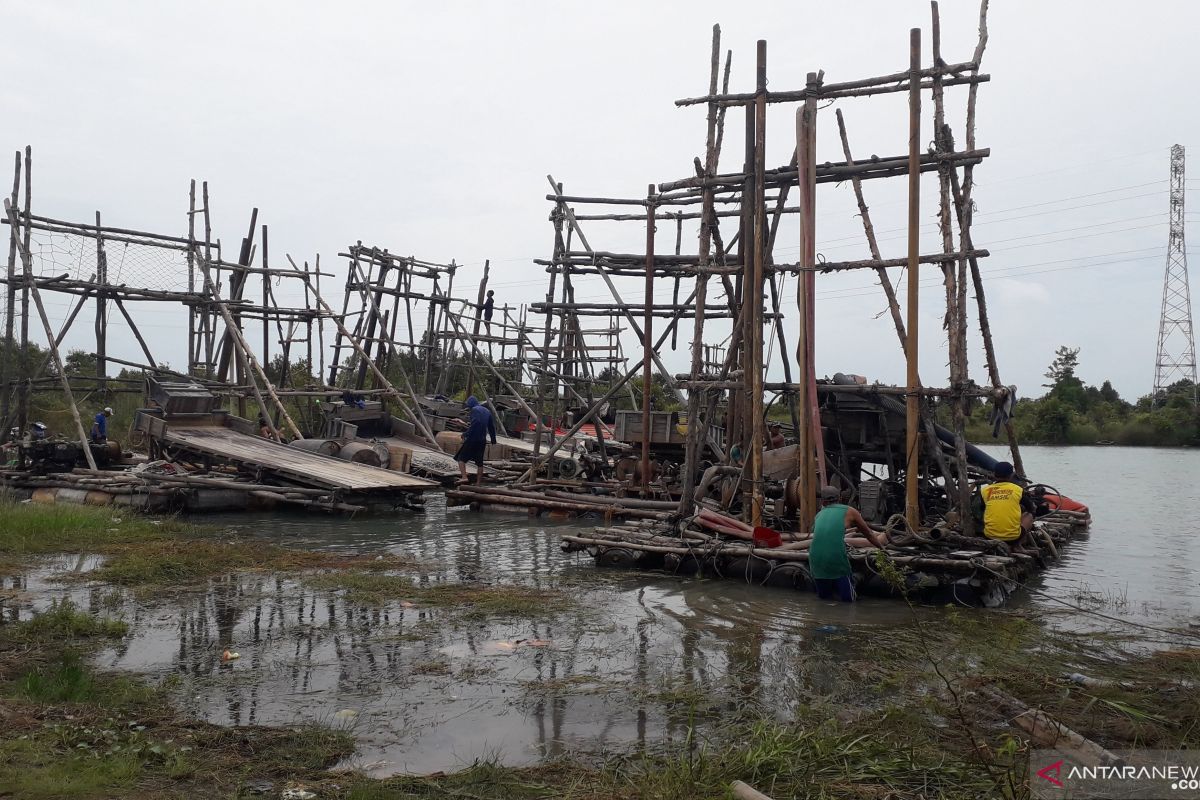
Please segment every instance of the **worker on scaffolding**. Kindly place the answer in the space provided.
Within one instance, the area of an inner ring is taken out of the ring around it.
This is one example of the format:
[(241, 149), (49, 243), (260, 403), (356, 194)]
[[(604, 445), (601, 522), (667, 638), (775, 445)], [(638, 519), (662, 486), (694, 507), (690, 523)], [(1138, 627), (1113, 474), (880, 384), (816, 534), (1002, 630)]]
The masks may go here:
[(95, 443), (105, 443), (107, 440), (107, 430), (108, 418), (112, 416), (114, 410), (110, 407), (105, 407), (103, 410), (95, 415), (91, 431), (91, 441)]
[(474, 462), (477, 467), (477, 485), (482, 485), (484, 469), (484, 456), (489, 437), (492, 444), (497, 444), (496, 430), (491, 412), (472, 395), (466, 401), (465, 405), (469, 413), (469, 425), (463, 436), (462, 443), (455, 457), (460, 469), (460, 483), (468, 483), (467, 470), (467, 462)]
[(486, 298), (481, 308), (482, 316), (486, 329), (486, 333), (490, 337), (492, 333), (491, 328), (491, 324), (493, 316), (495, 303), (494, 298), (494, 290), (488, 290)]

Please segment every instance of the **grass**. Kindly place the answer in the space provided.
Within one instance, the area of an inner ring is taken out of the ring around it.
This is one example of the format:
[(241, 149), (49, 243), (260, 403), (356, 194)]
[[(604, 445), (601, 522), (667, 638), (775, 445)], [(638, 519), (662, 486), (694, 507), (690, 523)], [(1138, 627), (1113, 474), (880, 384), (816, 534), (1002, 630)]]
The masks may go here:
[(29, 620), (0, 627), (0, 689), (4, 724), (0, 734), (0, 795), (38, 800), (53, 798), (153, 798), (236, 797), (249, 779), (267, 779), (279, 785), (292, 780), (321, 781), (330, 765), (354, 752), (353, 738), (346, 732), (308, 725), (277, 729), (256, 727), (225, 728), (182, 718), (171, 710), (163, 689), (126, 676), (97, 672), (88, 665), (80, 646), (126, 634), (124, 623), (92, 616), (63, 601)]
[(54, 601), (48, 609), (25, 622), (15, 626), (10, 633), (10, 638), (27, 641), (34, 640), (94, 638), (121, 638), (128, 634), (128, 625), (120, 620), (98, 617), (80, 609), (69, 599)]
[(64, 504), (17, 503), (10, 501), (0, 501), (0, 555), (12, 557), (57, 553), (102, 552), (114, 546), (135, 544), (162, 539), (170, 535), (188, 531), (191, 527), (174, 520), (153, 520), (133, 512)]
[(103, 564), (93, 572), (79, 576), (87, 580), (97, 579), (123, 587), (159, 588), (184, 586), (234, 572), (296, 572), (327, 569), (355, 570), (369, 573), (400, 569), (420, 570), (428, 566), (403, 556), (348, 555), (292, 549), (262, 542), (226, 541), (214, 538), (212, 531), (172, 519), (153, 519), (132, 511), (63, 504), (46, 505), (0, 501), (0, 573), (17, 570), (29, 557), (59, 553), (86, 553), (106, 556)]
[[(222, 728), (182, 718), (169, 707), (167, 689), (89, 668), (86, 649), (128, 635), (127, 625), (61, 601), (26, 622), (0, 625), (0, 788), (16, 797), (235, 797), (251, 780), (270, 780), (276, 797), (290, 780), (301, 781), (325, 800), (452, 797), (674, 800), (728, 797), (729, 782), (740, 779), (777, 798), (971, 798), (1027, 796), (1023, 756), (1029, 744), (976, 690), (995, 686), (1108, 748), (1200, 748), (1200, 647), (1155, 650), (1122, 633), (1074, 635), (1014, 614), (955, 610), (879, 630), (859, 653), (850, 637), (835, 651), (812, 647), (783, 674), (774, 674), (740, 641), (725, 652), (732, 662), (755, 663), (753, 678), (773, 681), (772, 708), (759, 707), (762, 694), (743, 693), (732, 666), (725, 682), (685, 680), (665, 667), (640, 686), (612, 676), (565, 674), (523, 686), (527, 695), (542, 693), (565, 705), (572, 695), (603, 693), (606, 704), (623, 701), (669, 720), (673, 738), (619, 754), (583, 755), (520, 769), (485, 760), (448, 775), (373, 780), (352, 774), (329, 775), (324, 769), (354, 751), (351, 733), (319, 727)], [(543, 590), (523, 585), (430, 583), (421, 564), (398, 557), (347, 556), (291, 550), (266, 543), (221, 542), (199, 529), (94, 508), (0, 506), (0, 559), (54, 552), (102, 553), (106, 561), (87, 577), (134, 589), (186, 586), (229, 572), (292, 571), (317, 590), (344, 593), (352, 602), (379, 605), (401, 601), (466, 617), (534, 617), (572, 610), (571, 590)], [(487, 677), (436, 658), (414, 664), (413, 673), (465, 681)], [(120, 607), (123, 590), (94, 593), (96, 607)], [(1105, 682), (1081, 687), (1063, 678), (1077, 671)], [(432, 614), (399, 638), (421, 638)]]

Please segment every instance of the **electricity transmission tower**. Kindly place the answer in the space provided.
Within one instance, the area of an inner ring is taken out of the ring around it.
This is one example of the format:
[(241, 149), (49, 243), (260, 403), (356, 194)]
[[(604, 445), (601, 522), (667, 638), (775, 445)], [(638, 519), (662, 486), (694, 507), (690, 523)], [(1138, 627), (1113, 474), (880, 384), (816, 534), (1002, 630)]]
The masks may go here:
[(1169, 239), (1160, 318), (1153, 397), (1156, 403), (1168, 387), (1182, 379), (1189, 379), (1192, 383), (1193, 404), (1197, 401), (1197, 367), (1185, 246), (1184, 224), (1185, 176), (1185, 152), (1183, 146), (1176, 144), (1170, 150), (1170, 184)]

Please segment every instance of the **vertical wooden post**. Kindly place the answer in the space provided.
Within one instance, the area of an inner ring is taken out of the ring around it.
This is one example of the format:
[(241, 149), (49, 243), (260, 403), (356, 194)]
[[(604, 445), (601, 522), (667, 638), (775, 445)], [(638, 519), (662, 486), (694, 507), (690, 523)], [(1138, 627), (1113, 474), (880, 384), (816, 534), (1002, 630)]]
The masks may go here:
[[(23, 278), (21, 304), (21, 326), (20, 369), (26, 369), (29, 362), (29, 305), (32, 275), (32, 268), (30, 252), (31, 236), (31, 169), (32, 155), (31, 146), (26, 146), (24, 164), (24, 205), (25, 227), (21, 237), (25, 255), (22, 259), (22, 270)], [(23, 379), (18, 389), (18, 424), (21, 430), (25, 430), (28, 424), (29, 384)]]
[(646, 206), (646, 245), (643, 336), (642, 413), (641, 417), (642, 437), (640, 466), (642, 495), (649, 495), (650, 472), (651, 410), (652, 375), (651, 358), (653, 350), (652, 329), (653, 319), (655, 254), (655, 217), (656, 213), (655, 186), (652, 182), (648, 187)]
[[(210, 305), (212, 298), (210, 291), (210, 282), (206, 279), (203, 283), (206, 302), (204, 309), (204, 330), (205, 374), (209, 379), (213, 378), (214, 354), (215, 318)], [(203, 181), (202, 186), (202, 195), (204, 226), (204, 264), (211, 263), (212, 242), (211, 237), (211, 219), (207, 181)]]
[[(336, 386), (341, 370), (340, 364), (342, 337), (341, 332), (343, 328), (339, 325), (335, 339), (328, 377), (328, 385)], [(350, 275), (356, 274), (362, 243), (360, 239), (356, 245), (350, 248), (351, 262)], [(347, 291), (343, 298), (343, 308), (340, 319), (344, 321), (348, 312), (351, 292)], [(428, 371), (432, 358), (426, 360), (426, 383), (428, 376)], [(306, 288), (309, 281), (305, 281)], [(432, 302), (431, 304), (431, 317), (432, 315)], [(361, 326), (361, 316), (359, 322)]]
[[(90, 469), (96, 470), (97, 466), (91, 450), (88, 432), (84, 429), (69, 381), (58, 348), (55, 335), (48, 318), (32, 275), (31, 257), (27, 245), (22, 244), (20, 250), (27, 287), (32, 296), (41, 320), (53, 360), (63, 388), (85, 458)], [(4, 208), (11, 227), (10, 235), (15, 240), (18, 232), (17, 215), (8, 198), (4, 202)], [(26, 217), (26, 234), (28, 234), (28, 224), (30, 220)]]
[[(815, 228), (815, 164), (816, 96), (811, 92), (797, 113), (797, 173), (800, 211), (800, 273), (797, 287), (798, 317), (797, 359), (798, 405), (801, 410), (801, 419), (798, 433), (799, 529), (810, 532), (817, 510), (819, 451), (824, 449), (820, 434), (819, 416), (814, 420), (816, 401), (815, 392), (814, 337), (815, 329), (815, 275), (813, 271), (816, 261)], [(816, 73), (808, 73), (807, 85), (814, 88), (818, 79)]]
[(920, 525), (919, 497), (919, 460), (918, 433), (921, 403), (918, 366), (919, 254), (920, 200), (921, 102), (920, 93), (921, 47), (921, 32), (918, 27), (910, 30), (909, 120), (910, 126), (908, 172), (908, 230), (907, 329), (906, 466), (906, 515), (909, 525), (915, 529)]
[(101, 222), (101, 213), (97, 210), (95, 214), (96, 238), (97, 281), (101, 288), (97, 291), (96, 302), (95, 334), (96, 338), (96, 372), (101, 388), (108, 388), (105, 381), (106, 373), (107, 339), (107, 306), (104, 288), (107, 284), (107, 266)]
[[(536, 412), (533, 461), (537, 464), (540, 456), (543, 436), (543, 419), (545, 415), (546, 397), (546, 383), (550, 369), (550, 345), (552, 334), (552, 322), (554, 311), (547, 308), (544, 326), (542, 348), (539, 354), (542, 372), (535, 374), (538, 402)], [(565, 247), (562, 234), (563, 222), (566, 212), (566, 204), (557, 200), (554, 215), (554, 243), (552, 260), (554, 264), (551, 269), (548, 289), (545, 297), (548, 304), (553, 303), (560, 259), (565, 258)], [(555, 181), (551, 175), (547, 175), (547, 179), (557, 196), (562, 196), (563, 185)], [(557, 378), (553, 388), (557, 394)]]
[[(270, 369), (269, 341), (269, 320), (271, 304), (270, 277), (268, 272), (269, 266), (269, 249), (268, 226), (264, 223), (261, 227), (262, 243), (262, 254), (261, 265), (264, 271), (261, 276), (262, 286), (262, 308), (263, 312), (262, 327), (262, 363), (265, 371)], [(287, 377), (284, 373), (275, 377), (275, 382), (281, 385), (286, 385)]]
[[(700, 379), (704, 364), (704, 350), (703, 337), (708, 276), (703, 270), (708, 266), (714, 222), (713, 209), (715, 193), (710, 185), (703, 188), (698, 264), (699, 270), (696, 280), (695, 299), (696, 309), (691, 347), (691, 379)], [(688, 392), (687, 431), (680, 515), (686, 518), (693, 511), (697, 469), (703, 448), (702, 430), (710, 420), (700, 421), (700, 411), (703, 392), (694, 386)], [(701, 176), (709, 179), (715, 173), (716, 153), (716, 132), (718, 109), (716, 102), (709, 102), (705, 161)], [(709, 95), (716, 95), (720, 68), (720, 25), (713, 25)], [(616, 328), (616, 318), (610, 321), (610, 328)]]
[[(188, 247), (186, 255), (188, 271), (188, 294), (195, 294), (195, 248), (196, 180), (191, 178), (189, 190), (188, 229)], [(197, 307), (189, 302), (188, 309), (188, 361), (186, 371), (187, 375), (194, 375), (199, 354), (197, 349), (196, 328)]]
[(762, 479), (764, 446), (765, 442), (763, 411), (763, 336), (764, 258), (766, 224), (765, 189), (765, 139), (767, 88), (767, 44), (765, 40), (758, 40), (756, 66), (756, 97), (754, 105), (754, 167), (752, 236), (753, 242), (746, 294), (749, 301), (743, 312), (747, 319), (746, 362), (748, 371), (745, 377), (748, 392), (749, 444), (747, 451), (747, 468), (750, 490), (749, 525), (761, 526), (764, 500)]
[[(3, 348), (0, 354), (3, 360), (0, 364), (0, 416), (6, 429), (0, 432), (0, 440), (6, 440), (8, 434), (7, 427), (10, 417), (11, 388), (14, 377), (19, 371), (19, 362), (14, 363), (15, 346), (14, 335), (14, 319), (16, 307), (16, 280), (17, 232), (12, 230), (9, 237), (9, 250), (7, 266), (5, 329)], [(14, 155), (14, 168), (13, 185), (10, 202), (15, 209), (19, 200), (21, 165), (21, 153), (18, 149)]]
[[(319, 368), (314, 374), (318, 377), (318, 381), (322, 381), (325, 374), (325, 350), (323, 330), (323, 323), (324, 317), (318, 314), (316, 319)], [(314, 294), (319, 296), (321, 272), (320, 267), (320, 254), (316, 253), (314, 267), (314, 281), (315, 285)], [(309, 309), (309, 283), (305, 280), (305, 309)], [(312, 340), (312, 324), (310, 320), (308, 340), (310, 349)], [(311, 349), (309, 353), (309, 373), (313, 372)]]
[[(485, 301), (486, 289), (489, 275), (490, 259), (485, 260), (483, 272), (478, 291), (475, 318), (472, 331), (473, 342), (478, 335), (481, 323), (482, 308)], [(468, 373), (467, 396), (473, 395), (474, 386), (474, 372), (475, 354), (473, 349), (470, 356)]]
[(386, 257), (378, 259), (378, 276), (375, 282), (375, 290), (372, 304), (367, 311), (367, 321), (364, 338), (362, 343), (365, 354), (364, 360), (359, 366), (358, 376), (355, 386), (360, 389), (364, 389), (368, 368), (366, 361), (370, 359), (377, 327), (381, 330), (386, 330), (386, 324), (382, 317), (380, 305), (383, 301), (385, 287), (390, 264), (390, 260), (386, 258), (389, 252), (385, 249), (382, 254)]

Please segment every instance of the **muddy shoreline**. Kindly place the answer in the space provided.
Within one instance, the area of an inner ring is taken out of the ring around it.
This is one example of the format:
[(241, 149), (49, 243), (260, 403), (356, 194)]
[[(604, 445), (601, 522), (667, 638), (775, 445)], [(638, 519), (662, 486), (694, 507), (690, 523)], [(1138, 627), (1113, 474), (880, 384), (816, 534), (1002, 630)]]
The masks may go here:
[[(52, 683), (72, 653), (98, 684), (128, 681), (150, 694), (162, 720), (146, 729), (172, 732), (171, 760), (152, 753), (123, 779), (106, 773), (71, 796), (188, 796), (206, 778), (217, 796), (245, 796), (268, 785), (268, 797), (295, 786), (323, 797), (493, 796), (722, 796), (729, 779), (773, 784), (782, 797), (804, 785), (816, 796), (875, 796), (885, 786), (897, 797), (1001, 795), (1025, 782), (1024, 733), (975, 694), (996, 687), (1049, 710), (1107, 746), (1197, 747), (1197, 700), (1177, 687), (1200, 680), (1197, 637), (1131, 630), (1104, 636), (1073, 634), (1052, 617), (1011, 612), (953, 611), (880, 601), (848, 609), (787, 592), (690, 579), (602, 571), (558, 553), (554, 526), (506, 527), (487, 515), (397, 518), (384, 528), (321, 529), (301, 519), (231, 519), (200, 527), (91, 509), (9, 507), (1, 543), (5, 708), (7, 768), (28, 776), (50, 754), (61, 760), (64, 719), (121, 713), (121, 703), (36, 700), (25, 691), (33, 674)], [(30, 637), (24, 631), (67, 603), (86, 620), (112, 620), (124, 627), (119, 635)], [(263, 737), (279, 746), (266, 761), (252, 757), (235, 770), (201, 744), (176, 752), (188, 736), (197, 743), (230, 736)], [(1072, 671), (1142, 686), (1110, 696), (1062, 681)], [(317, 737), (319, 759), (296, 762), (287, 747)], [(95, 769), (115, 757), (106, 750), (83, 763)], [(797, 771), (812, 747), (822, 762)], [(405, 527), (441, 525), (441, 537)]]

